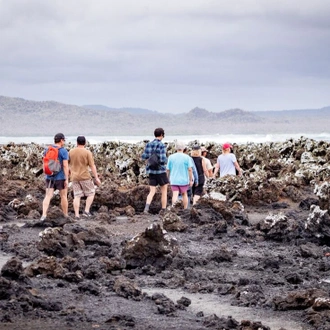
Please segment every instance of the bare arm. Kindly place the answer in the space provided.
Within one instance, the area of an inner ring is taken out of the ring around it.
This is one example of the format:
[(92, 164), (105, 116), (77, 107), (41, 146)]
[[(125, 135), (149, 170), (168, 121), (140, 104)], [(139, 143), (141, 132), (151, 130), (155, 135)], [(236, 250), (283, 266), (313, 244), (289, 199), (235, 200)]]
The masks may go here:
[(69, 169), (68, 160), (63, 160), (63, 170), (65, 177), (65, 185), (66, 189), (68, 187), (69, 173)]
[(192, 167), (189, 167), (188, 169), (189, 181), (189, 185), (192, 186), (194, 181), (193, 178), (193, 174)]
[(203, 171), (206, 177), (208, 178), (209, 176), (209, 171), (207, 169), (205, 160), (202, 158), (202, 163)]
[(219, 162), (217, 162), (214, 168), (215, 168), (213, 176), (215, 178), (220, 168), (219, 164), (217, 163)]
[(100, 186), (101, 184), (101, 182), (98, 176), (97, 169), (96, 171), (96, 167), (97, 166), (93, 165), (91, 166), (91, 170), (95, 179), (97, 185)]
[(242, 170), (239, 165), (237, 161), (234, 163), (234, 165), (235, 167), (239, 173), (239, 176), (243, 175), (242, 174)]

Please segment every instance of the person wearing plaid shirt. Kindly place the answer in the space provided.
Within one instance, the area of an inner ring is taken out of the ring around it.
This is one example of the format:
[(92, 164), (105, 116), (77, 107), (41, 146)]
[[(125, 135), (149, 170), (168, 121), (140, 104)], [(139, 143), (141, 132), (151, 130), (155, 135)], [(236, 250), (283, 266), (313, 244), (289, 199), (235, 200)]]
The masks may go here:
[(156, 187), (159, 185), (161, 188), (161, 199), (162, 211), (160, 212), (165, 212), (167, 204), (167, 188), (169, 181), (166, 172), (166, 165), (167, 161), (166, 152), (166, 148), (162, 141), (165, 135), (164, 129), (160, 128), (156, 128), (154, 132), (155, 140), (148, 142), (142, 155), (142, 159), (147, 160), (151, 157), (152, 153), (156, 152), (160, 164), (158, 170), (150, 169), (147, 164), (146, 171), (149, 176), (149, 185), (150, 191), (147, 197), (144, 213), (148, 215), (150, 205), (156, 192)]

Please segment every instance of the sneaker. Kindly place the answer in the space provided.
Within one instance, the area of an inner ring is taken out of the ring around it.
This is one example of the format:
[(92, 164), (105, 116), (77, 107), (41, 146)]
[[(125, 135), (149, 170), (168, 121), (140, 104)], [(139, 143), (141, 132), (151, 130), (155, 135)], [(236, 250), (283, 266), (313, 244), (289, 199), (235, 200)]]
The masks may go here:
[(46, 216), (42, 216), (40, 219), (40, 221), (45, 221), (46, 220)]
[(82, 215), (85, 217), (90, 218), (92, 216), (90, 212), (86, 212), (86, 210)]
[(143, 213), (147, 215), (149, 214), (149, 211), (148, 210), (144, 210)]

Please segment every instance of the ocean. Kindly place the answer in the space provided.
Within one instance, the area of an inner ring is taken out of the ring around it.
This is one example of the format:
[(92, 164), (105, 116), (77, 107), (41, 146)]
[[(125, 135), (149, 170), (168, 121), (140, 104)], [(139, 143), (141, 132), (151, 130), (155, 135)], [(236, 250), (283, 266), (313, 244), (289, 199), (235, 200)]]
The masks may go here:
[[(227, 142), (241, 144), (252, 143), (279, 142), (283, 142), (289, 139), (297, 139), (304, 137), (319, 141), (323, 140), (329, 142), (330, 140), (330, 133), (319, 133), (283, 134), (229, 134), (223, 135), (219, 134), (213, 135), (189, 135), (165, 136), (163, 142), (172, 142), (176, 140), (182, 141), (185, 143), (196, 141), (199, 143), (204, 144), (208, 142), (213, 142), (221, 144)], [(150, 140), (154, 138), (151, 134), (150, 136), (86, 136), (87, 141), (92, 144), (108, 141), (118, 141), (130, 143), (134, 143), (146, 140)], [(16, 144), (24, 143), (49, 144), (53, 142), (53, 136), (38, 136), (14, 137), (0, 136), (0, 144), (7, 144), (12, 142)], [(66, 141), (75, 144), (77, 136), (66, 136)]]

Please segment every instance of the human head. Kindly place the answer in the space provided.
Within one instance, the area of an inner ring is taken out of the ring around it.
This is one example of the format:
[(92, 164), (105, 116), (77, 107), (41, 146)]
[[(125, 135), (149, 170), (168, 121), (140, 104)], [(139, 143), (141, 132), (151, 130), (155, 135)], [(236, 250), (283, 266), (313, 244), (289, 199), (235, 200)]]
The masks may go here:
[(191, 156), (193, 157), (197, 157), (201, 156), (201, 147), (198, 145), (194, 145), (191, 152)]
[(65, 137), (63, 133), (57, 133), (54, 137), (54, 143), (58, 143), (62, 141), (62, 140), (65, 141)]
[(162, 128), (156, 128), (154, 132), (154, 135), (157, 139), (157, 137), (164, 137), (165, 135), (164, 129)]
[(188, 154), (190, 150), (191, 149), (187, 146), (185, 146), (184, 150), (183, 148), (183, 153), (184, 153)]
[(203, 146), (201, 148), (201, 154), (204, 155), (209, 151)]
[(77, 139), (77, 145), (85, 145), (86, 143), (86, 138), (83, 136), (78, 136)]
[(229, 151), (232, 147), (230, 143), (227, 142), (223, 144), (222, 147), (223, 150), (228, 150), (229, 148)]
[(176, 143), (175, 147), (177, 151), (181, 151), (179, 150), (183, 151), (185, 148), (186, 147), (184, 142), (182, 141), (176, 141)]

